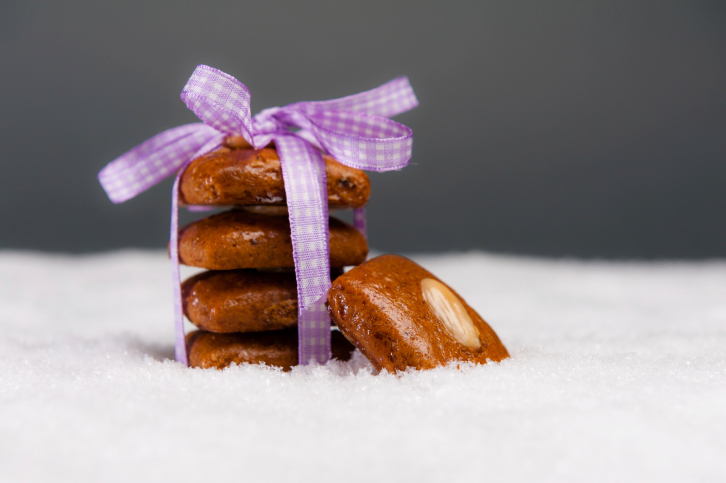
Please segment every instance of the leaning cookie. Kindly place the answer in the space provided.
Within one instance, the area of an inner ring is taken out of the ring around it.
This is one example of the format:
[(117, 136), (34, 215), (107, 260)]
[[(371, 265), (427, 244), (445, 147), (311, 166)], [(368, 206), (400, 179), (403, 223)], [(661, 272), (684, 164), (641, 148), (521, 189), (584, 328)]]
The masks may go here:
[[(184, 313), (190, 321), (200, 329), (218, 333), (255, 332), (295, 328), (298, 322), (297, 285), (294, 270), (278, 271), (260, 271), (252, 269), (243, 270), (207, 271), (190, 278), (182, 284), (182, 300)], [(330, 274), (332, 279), (342, 274), (342, 269), (333, 269)]]
[(371, 362), (378, 370), (403, 371), (408, 368), (429, 369), (455, 361), (468, 361), (478, 363), (501, 360), (509, 356), (506, 349), (490, 326), (457, 294), (433, 275), (412, 261), (396, 255), (385, 255), (373, 259), (351, 270), (334, 281), (328, 295), (328, 306), (331, 317), (340, 330)]
[[(211, 270), (226, 270), (246, 268), (294, 267), (289, 221), (286, 216), (269, 216), (252, 213), (242, 210), (233, 210), (199, 220), (181, 229), (179, 237), (179, 258), (181, 263)], [(330, 266), (341, 267), (360, 264), (366, 259), (368, 247), (365, 239), (357, 229), (334, 218), (329, 218)]]
[[(233, 363), (240, 364), (244, 363), (257, 364), (262, 363), (272, 366), (281, 367), (286, 371), (298, 364), (298, 339), (296, 330), (275, 331), (238, 334), (218, 334), (202, 331), (196, 331), (188, 334), (186, 339), (190, 367), (223, 369)], [(354, 348), (338, 331), (331, 333), (332, 357), (341, 360), (349, 360)]]
[[(275, 149), (238, 149), (220, 148), (191, 162), (182, 175), (180, 189), (183, 202), (196, 205), (251, 205), (262, 204), (285, 205), (286, 198), (279, 157)], [(343, 165), (327, 155), (323, 155), (325, 166), (329, 207), (334, 208), (348, 207), (359, 208), (366, 204), (370, 195), (370, 182), (364, 171)]]

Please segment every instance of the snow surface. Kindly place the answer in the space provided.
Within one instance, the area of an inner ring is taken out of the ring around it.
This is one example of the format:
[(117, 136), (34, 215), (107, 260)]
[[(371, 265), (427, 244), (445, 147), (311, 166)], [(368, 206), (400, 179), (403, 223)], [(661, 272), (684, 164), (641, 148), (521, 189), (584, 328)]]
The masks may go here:
[(238, 366), (223, 371), (187, 369), (172, 361), (173, 343), (169, 266), (164, 253), (135, 251), (80, 257), (0, 252), (0, 481), (314, 481), (726, 481), (726, 263), (612, 263), (506, 257), (478, 253), (413, 257), (456, 289), (497, 331), (513, 357), (499, 364), (376, 376), (359, 353), (353, 362), (302, 368), (286, 373), (259, 366)]

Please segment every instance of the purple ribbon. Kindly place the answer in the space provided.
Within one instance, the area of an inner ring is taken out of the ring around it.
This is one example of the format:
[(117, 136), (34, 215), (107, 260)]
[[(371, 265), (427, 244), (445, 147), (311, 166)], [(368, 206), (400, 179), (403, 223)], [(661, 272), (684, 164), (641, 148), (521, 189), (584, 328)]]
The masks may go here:
[[(404, 168), (411, 159), (412, 130), (387, 118), (414, 108), (419, 104), (406, 77), (397, 78), (375, 89), (339, 99), (298, 103), (263, 110), (253, 118), (250, 114), (250, 93), (246, 86), (227, 74), (205, 65), (198, 65), (181, 93), (182, 100), (203, 122), (176, 127), (158, 134), (110, 163), (99, 174), (99, 180), (112, 202), (119, 203), (134, 197), (177, 171), (172, 194), (170, 241), (175, 310), (175, 359), (188, 365), (183, 321), (178, 254), (178, 188), (184, 169), (193, 159), (220, 146), (227, 135), (240, 134), (257, 150), (274, 141), (280, 158), (289, 214), (298, 293), (299, 364), (312, 362), (325, 363), (330, 357), (330, 323), (324, 304), (330, 284), (328, 214), (325, 168), (321, 150), (349, 167), (382, 172)], [(365, 236), (365, 209), (355, 210), (355, 225)]]

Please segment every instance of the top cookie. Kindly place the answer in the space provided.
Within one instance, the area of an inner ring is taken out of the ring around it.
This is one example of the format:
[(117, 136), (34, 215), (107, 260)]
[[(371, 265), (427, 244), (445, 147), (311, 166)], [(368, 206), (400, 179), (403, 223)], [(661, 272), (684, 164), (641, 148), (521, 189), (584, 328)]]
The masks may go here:
[[(276, 150), (267, 148), (259, 150), (249, 149), (231, 149), (223, 147), (191, 162), (182, 176), (180, 187), (183, 203), (195, 205), (285, 205), (286, 199), (280, 161)], [(367, 203), (370, 193), (370, 182), (364, 171), (348, 167), (336, 161), (328, 155), (322, 155), (325, 162), (329, 207), (334, 208), (361, 208)]]
[(329, 314), (341, 331), (371, 362), (378, 370), (403, 371), (410, 367), (418, 369), (428, 369), (455, 361), (485, 363), (489, 360), (499, 361), (509, 356), (506, 349), (490, 326), (457, 294), (433, 275), (411, 260), (395, 255), (384, 255), (370, 260), (342, 275), (334, 281), (328, 295)]

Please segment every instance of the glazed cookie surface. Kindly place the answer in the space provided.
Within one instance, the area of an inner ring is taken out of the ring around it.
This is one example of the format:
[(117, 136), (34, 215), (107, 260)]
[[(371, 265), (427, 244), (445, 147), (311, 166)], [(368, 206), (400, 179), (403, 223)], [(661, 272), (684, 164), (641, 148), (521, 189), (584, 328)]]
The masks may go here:
[[(289, 221), (287, 216), (268, 216), (241, 210), (232, 210), (199, 220), (181, 229), (179, 237), (179, 258), (181, 263), (211, 270), (226, 270), (246, 268), (294, 267)], [(365, 260), (368, 250), (366, 241), (359, 231), (350, 225), (331, 217), (329, 223), (330, 264), (333, 268), (360, 264)]]
[[(231, 149), (224, 147), (205, 155), (201, 156), (190, 163), (181, 178), (180, 191), (184, 202), (188, 204), (205, 205), (253, 205), (262, 204), (285, 205), (286, 199), (280, 161), (276, 150), (268, 148), (259, 150), (249, 149)], [(338, 162), (329, 156), (323, 155), (326, 170), (328, 201), (330, 208), (346, 207), (359, 208), (366, 204), (370, 195), (370, 182), (364, 171), (348, 167)]]
[[(182, 284), (182, 298), (184, 313), (191, 322), (199, 328), (208, 331), (220, 333), (269, 331), (297, 327), (298, 315), (296, 278), (294, 270), (280, 271), (260, 271), (252, 269), (221, 271), (207, 271), (190, 278)], [(343, 273), (342, 269), (332, 269), (331, 280)]]
[(395, 255), (384, 255), (368, 261), (337, 278), (333, 283), (328, 295), (328, 306), (331, 317), (341, 331), (371, 362), (379, 370), (384, 369), (391, 372), (403, 371), (410, 367), (418, 369), (429, 369), (455, 361), (468, 361), (478, 363), (501, 360), (508, 357), (508, 352), (490, 326), (457, 294), (433, 275), (411, 260)]
[[(188, 334), (186, 340), (190, 367), (223, 369), (233, 363), (241, 364), (246, 363), (256, 364), (263, 363), (267, 365), (281, 367), (286, 371), (298, 364), (298, 339), (296, 330), (283, 330), (279, 331), (259, 332), (241, 334), (218, 334), (202, 331), (196, 331)], [(332, 331), (331, 336), (332, 357), (341, 360), (349, 360), (354, 348), (338, 331)]]

